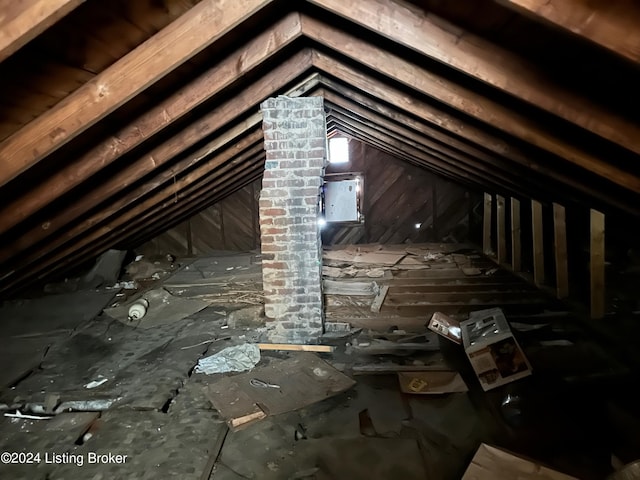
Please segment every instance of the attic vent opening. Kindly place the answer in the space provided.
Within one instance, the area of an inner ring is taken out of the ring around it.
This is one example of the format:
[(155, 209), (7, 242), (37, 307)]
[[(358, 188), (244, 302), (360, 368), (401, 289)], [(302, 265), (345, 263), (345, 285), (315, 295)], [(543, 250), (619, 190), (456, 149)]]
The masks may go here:
[(343, 164), (349, 162), (349, 151), (348, 138), (344, 137), (333, 137), (329, 139), (329, 153), (328, 157), (329, 163), (334, 164)]

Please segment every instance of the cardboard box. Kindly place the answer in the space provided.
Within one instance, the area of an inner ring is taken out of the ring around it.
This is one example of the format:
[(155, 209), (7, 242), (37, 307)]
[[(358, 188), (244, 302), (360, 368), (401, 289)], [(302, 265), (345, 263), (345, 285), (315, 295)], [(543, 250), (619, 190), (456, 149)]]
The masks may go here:
[(525, 355), (512, 333), (503, 312), (498, 308), (471, 312), (469, 319), (460, 323), (463, 346), (482, 387), (486, 391), (524, 377), (531, 375), (531, 367)]
[(460, 326), (460, 322), (440, 312), (435, 312), (428, 324), (429, 329), (450, 340), (458, 344), (462, 343)]
[(463, 480), (512, 480), (516, 479), (539, 480), (577, 480), (576, 478), (559, 472), (550, 468), (544, 466), (536, 462), (513, 454), (507, 451), (485, 444), (481, 444), (473, 458), (462, 479)]

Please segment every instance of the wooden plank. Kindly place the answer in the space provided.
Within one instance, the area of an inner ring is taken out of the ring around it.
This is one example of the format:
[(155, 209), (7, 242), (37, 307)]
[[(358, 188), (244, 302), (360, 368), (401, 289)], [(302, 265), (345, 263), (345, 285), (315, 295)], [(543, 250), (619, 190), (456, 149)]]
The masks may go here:
[(556, 275), (556, 296), (561, 299), (567, 297), (569, 293), (568, 266), (567, 253), (566, 222), (566, 214), (564, 206), (556, 203), (553, 204), (554, 220), (554, 243)]
[(23, 0), (19, 1), (11, 0), (1, 0), (0, 5), (0, 52), (0, 63), (7, 58), (84, 2), (86, 0)]
[[(73, 160), (22, 196), (13, 200), (0, 208), (0, 231), (4, 231), (17, 224), (109, 165), (153, 136), (211, 97), (223, 90), (241, 76), (263, 63), (300, 35), (301, 31), (298, 14), (292, 14), (275, 24), (271, 29), (252, 40), (192, 81), (121, 129), (92, 148), (88, 152)], [(103, 200), (102, 192), (96, 190), (88, 201), (81, 202), (87, 211)], [(145, 174), (140, 167), (131, 166), (125, 170), (128, 178), (136, 178)], [(49, 235), (62, 225), (60, 221), (50, 221), (47, 232), (41, 232)], [(157, 168), (165, 157), (157, 150), (151, 166)], [(115, 184), (126, 185), (124, 177)]]
[(384, 302), (386, 297), (389, 290), (389, 285), (385, 285), (381, 287), (379, 292), (374, 299), (371, 305), (371, 311), (375, 313), (379, 312)]
[(534, 283), (537, 285), (543, 285), (545, 282), (544, 259), (543, 230), (543, 220), (542, 207), (541, 203), (535, 200), (531, 200), (532, 218), (533, 257), (534, 277)]
[(271, 351), (275, 350), (290, 351), (320, 352), (329, 353), (334, 351), (335, 347), (327, 345), (313, 345), (291, 344), (278, 344), (258, 343), (257, 345), (260, 350)]
[[(460, 36), (458, 27), (449, 26), (441, 19), (433, 19), (425, 12), (395, 0), (372, 0), (365, 2), (346, 2), (342, 0), (309, 0), (313, 3), (431, 58), (529, 103), (636, 152), (640, 154), (640, 144), (636, 141), (640, 134), (640, 128), (576, 92), (550, 81), (548, 75), (533, 63), (499, 46), (467, 32)], [(614, 30), (610, 36), (619, 36), (621, 31), (636, 31), (640, 15), (626, 23), (628, 29)], [(639, 38), (637, 33), (632, 37)], [(561, 1), (555, 0), (554, 5)]]
[(511, 197), (511, 240), (512, 244), (511, 261), (511, 265), (514, 272), (521, 272), (521, 232), (520, 209), (520, 202), (518, 199)]
[(483, 223), (483, 244), (482, 242), (483, 252), (487, 255), (492, 255), (491, 234), (492, 212), (492, 195), (486, 192), (484, 194)]
[(0, 171), (0, 186), (5, 184), (90, 127), (222, 36), (267, 5), (272, 0), (204, 0), (155, 35), (78, 89), (55, 106), (38, 117), (0, 144), (0, 157), (2, 164)]
[[(634, 192), (640, 192), (640, 178), (621, 168), (617, 167), (573, 143), (564, 140), (546, 126), (529, 117), (471, 89), (456, 83), (435, 72), (422, 68), (417, 64), (408, 62), (400, 57), (357, 38), (339, 29), (303, 15), (302, 20), (303, 33), (322, 44), (347, 56), (390, 78), (440, 101), (452, 108), (524, 141), (555, 154), (574, 164), (586, 169)], [(324, 71), (344, 80), (346, 76), (344, 65), (320, 51), (314, 51), (314, 64)], [(444, 124), (444, 119), (440, 118), (437, 123)], [(635, 144), (636, 149), (640, 150), (640, 144)]]
[(591, 307), (591, 318), (598, 319), (603, 318), (605, 313), (605, 218), (604, 214), (591, 208), (590, 213), (590, 285)]
[(349, 282), (326, 279), (323, 279), (323, 294), (330, 295), (344, 295), (367, 296), (374, 296), (375, 294), (374, 288), (376, 284), (372, 281), (366, 282)]
[(502, 4), (537, 20), (548, 22), (605, 48), (635, 63), (640, 63), (640, 32), (637, 27), (640, 23), (640, 4), (634, 0), (609, 0), (605, 2), (588, 2), (577, 0), (496, 0)]
[(507, 258), (506, 243), (506, 217), (505, 198), (497, 194), (496, 199), (496, 211), (497, 217), (496, 222), (497, 230), (496, 234), (497, 238), (497, 260), (499, 264), (506, 263)]

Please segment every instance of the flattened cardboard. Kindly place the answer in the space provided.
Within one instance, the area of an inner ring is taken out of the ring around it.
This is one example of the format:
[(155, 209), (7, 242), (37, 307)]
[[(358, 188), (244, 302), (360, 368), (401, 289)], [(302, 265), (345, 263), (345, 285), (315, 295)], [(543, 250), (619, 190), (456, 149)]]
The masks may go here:
[(467, 385), (457, 371), (425, 371), (423, 372), (398, 372), (398, 377), (400, 384), (401, 391), (404, 393), (415, 394), (438, 394), (464, 392), (468, 391)]
[(576, 478), (559, 472), (535, 462), (513, 454), (507, 451), (485, 444), (481, 444), (461, 480), (512, 480), (516, 479), (523, 480), (577, 480)]

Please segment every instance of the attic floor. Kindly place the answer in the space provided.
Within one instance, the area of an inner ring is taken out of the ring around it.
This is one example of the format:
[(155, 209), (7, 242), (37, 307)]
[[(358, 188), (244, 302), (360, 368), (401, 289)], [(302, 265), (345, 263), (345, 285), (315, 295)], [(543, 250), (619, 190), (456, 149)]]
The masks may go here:
[[(148, 288), (174, 297), (156, 303), (164, 308), (134, 324), (120, 318), (118, 309), (109, 309), (117, 290), (90, 290), (8, 303), (2, 307), (3, 328), (0, 406), (4, 411), (56, 416), (47, 421), (1, 417), (0, 451), (32, 453), (32, 464), (0, 464), (0, 479), (120, 478), (242, 479), (415, 478), (460, 479), (480, 443), (494, 444), (542, 462), (582, 479), (602, 478), (610, 472), (612, 453), (625, 462), (640, 457), (637, 442), (637, 397), (632, 379), (638, 377), (576, 321), (548, 299), (544, 302), (519, 279), (497, 270), (470, 249), (447, 246), (437, 251), (429, 245), (428, 268), (418, 268), (415, 261), (381, 268), (391, 273), (372, 278), (374, 266), (337, 259), (346, 253), (326, 252), (326, 288), (356, 289), (372, 280), (390, 285), (389, 294), (379, 314), (370, 312), (371, 296), (327, 293), (327, 321), (343, 321), (361, 329), (329, 336), (322, 343), (336, 346), (334, 353), (318, 355), (358, 382), (353, 388), (311, 406), (256, 422), (238, 431), (230, 431), (206, 394), (206, 387), (224, 374), (207, 375), (193, 372), (198, 360), (231, 345), (262, 340), (263, 330), (259, 326), (260, 278), (259, 255), (228, 255), (198, 259), (172, 276), (157, 281)], [(458, 316), (493, 303), (497, 293), (533, 366), (535, 375), (483, 393), (461, 348), (441, 337), (425, 336), (435, 347), (416, 352), (370, 352), (366, 346), (380, 339), (395, 340), (402, 333), (388, 331), (390, 326), (421, 333), (433, 307)], [(430, 396), (402, 394), (395, 374), (362, 375), (362, 368), (392, 363), (396, 365), (445, 365), (460, 372), (470, 392)], [(262, 352), (262, 363), (274, 358), (290, 358), (298, 353)], [(508, 393), (521, 399), (516, 406), (500, 407)], [(461, 268), (475, 268), (482, 273), (460, 276)], [(90, 382), (107, 379), (96, 388), (85, 388)], [(370, 253), (366, 248), (345, 252), (358, 255)], [(481, 295), (473, 284), (487, 282)], [(99, 454), (106, 463), (89, 463)], [(191, 302), (206, 302), (206, 308), (195, 307)], [(458, 298), (466, 288), (469, 297)]]

